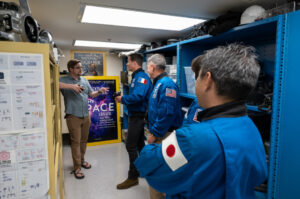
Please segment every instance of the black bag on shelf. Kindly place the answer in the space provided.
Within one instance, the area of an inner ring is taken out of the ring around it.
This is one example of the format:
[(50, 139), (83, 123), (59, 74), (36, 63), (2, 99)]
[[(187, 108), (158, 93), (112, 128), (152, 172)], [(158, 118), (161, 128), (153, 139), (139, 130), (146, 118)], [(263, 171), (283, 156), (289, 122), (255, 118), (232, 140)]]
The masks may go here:
[(207, 33), (214, 36), (216, 35), (227, 31), (234, 27), (238, 26), (240, 23), (240, 18), (242, 13), (238, 12), (235, 12), (229, 11), (225, 14), (220, 16), (213, 20), (207, 21), (205, 25), (208, 27), (203, 27), (207, 29)]
[(183, 39), (188, 39), (192, 38), (209, 34), (214, 36), (216, 35), (227, 31), (234, 27), (238, 26), (240, 23), (240, 18), (242, 13), (238, 12), (229, 11), (225, 14), (220, 16), (215, 19), (212, 19), (194, 26), (193, 30)]

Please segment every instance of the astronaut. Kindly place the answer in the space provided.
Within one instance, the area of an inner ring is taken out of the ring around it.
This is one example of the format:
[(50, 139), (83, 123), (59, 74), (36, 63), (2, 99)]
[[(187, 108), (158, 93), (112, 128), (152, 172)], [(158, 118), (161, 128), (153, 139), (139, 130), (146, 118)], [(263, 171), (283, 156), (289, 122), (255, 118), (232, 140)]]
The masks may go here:
[(128, 70), (133, 72), (132, 75), (132, 79), (129, 90), (129, 94), (125, 95), (120, 95), (115, 97), (116, 102), (122, 103), (127, 106), (129, 119), (128, 126), (128, 133), (126, 141), (126, 147), (129, 157), (129, 166), (128, 177), (124, 182), (117, 184), (117, 189), (127, 189), (133, 186), (138, 185), (139, 181), (138, 178), (139, 174), (137, 170), (134, 165), (134, 162), (138, 156), (145, 144), (144, 141), (144, 121), (146, 114), (148, 103), (152, 89), (152, 83), (149, 77), (142, 68), (143, 58), (142, 54), (135, 53), (128, 56), (128, 61), (126, 65)]
[[(148, 137), (148, 143), (156, 143), (158, 144), (174, 130), (180, 127), (182, 123), (182, 118), (179, 91), (178, 87), (173, 80), (168, 77), (165, 71), (166, 63), (165, 58), (159, 54), (155, 54), (148, 58), (147, 63), (147, 68), (150, 78), (153, 79), (153, 90), (149, 100), (148, 113), (149, 130), (151, 134)], [(157, 199), (164, 198), (163, 194), (150, 187), (150, 199)]]
[(186, 125), (170, 134), (161, 144), (153, 144), (145, 146), (135, 164), (141, 176), (145, 177), (149, 184), (155, 189), (166, 194), (166, 198), (185, 198), (194, 199), (199, 198), (212, 199), (231, 198), (229, 199), (255, 198), (254, 188), (267, 179), (267, 167), (264, 147), (258, 129), (247, 115), (245, 101), (250, 91), (254, 88), (258, 78), (260, 69), (253, 47), (234, 44), (222, 46), (207, 51), (193, 60), (192, 67), (196, 66), (200, 68), (195, 87), (199, 105), (205, 109), (197, 114), (197, 122)]

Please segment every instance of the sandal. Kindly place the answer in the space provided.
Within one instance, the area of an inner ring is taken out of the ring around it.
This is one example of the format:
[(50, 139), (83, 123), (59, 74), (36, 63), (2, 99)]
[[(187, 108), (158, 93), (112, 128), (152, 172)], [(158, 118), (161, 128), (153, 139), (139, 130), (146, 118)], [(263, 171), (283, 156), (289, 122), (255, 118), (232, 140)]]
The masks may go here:
[(84, 161), (81, 166), (86, 169), (90, 169), (92, 167), (91, 164), (87, 163), (89, 162)]
[(83, 173), (79, 171), (81, 171), (81, 169), (77, 169), (76, 171), (74, 170), (70, 173), (73, 174), (74, 174), (75, 178), (78, 179), (83, 179), (85, 177)]

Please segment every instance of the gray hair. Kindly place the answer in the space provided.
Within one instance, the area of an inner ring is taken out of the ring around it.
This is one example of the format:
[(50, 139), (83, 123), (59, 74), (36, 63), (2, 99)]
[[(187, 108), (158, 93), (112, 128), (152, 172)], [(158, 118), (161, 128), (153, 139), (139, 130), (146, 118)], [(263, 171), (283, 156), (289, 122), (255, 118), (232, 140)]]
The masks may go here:
[(195, 58), (192, 63), (192, 68), (199, 69), (201, 77), (204, 77), (207, 72), (210, 72), (215, 83), (218, 95), (223, 96), (229, 97), (233, 99), (242, 100), (246, 99), (249, 94), (256, 84), (259, 76), (260, 69), (255, 52), (255, 48), (251, 46), (246, 46), (234, 43), (226, 46), (221, 46), (207, 51), (202, 55)]
[(164, 71), (166, 67), (166, 61), (164, 56), (160, 54), (155, 54), (151, 56), (150, 56), (147, 61), (147, 63), (148, 63), (152, 62), (157, 68)]

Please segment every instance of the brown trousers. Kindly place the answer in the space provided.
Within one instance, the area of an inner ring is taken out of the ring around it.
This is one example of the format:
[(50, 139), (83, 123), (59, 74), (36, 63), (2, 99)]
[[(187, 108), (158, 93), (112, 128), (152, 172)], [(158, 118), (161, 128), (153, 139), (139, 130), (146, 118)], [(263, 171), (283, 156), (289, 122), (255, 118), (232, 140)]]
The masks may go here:
[[(163, 199), (165, 198), (165, 194), (160, 192), (153, 188), (149, 185), (149, 187), (150, 199)], [(161, 138), (157, 138), (155, 142), (157, 144), (161, 144), (164, 139), (169, 136), (172, 132), (168, 132)]]
[(77, 117), (72, 115), (67, 115), (66, 120), (67, 124), (70, 135), (71, 143), (71, 149), (73, 161), (73, 164), (74, 170), (81, 168), (81, 165), (84, 161), (84, 157), (86, 150), (86, 146), (88, 138), (90, 125), (91, 123), (90, 118), (89, 116), (82, 118)]

